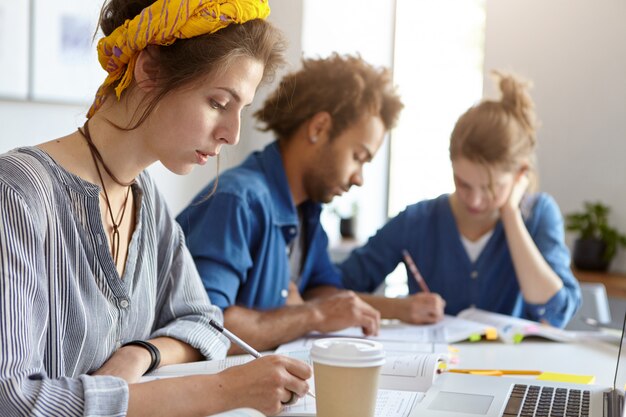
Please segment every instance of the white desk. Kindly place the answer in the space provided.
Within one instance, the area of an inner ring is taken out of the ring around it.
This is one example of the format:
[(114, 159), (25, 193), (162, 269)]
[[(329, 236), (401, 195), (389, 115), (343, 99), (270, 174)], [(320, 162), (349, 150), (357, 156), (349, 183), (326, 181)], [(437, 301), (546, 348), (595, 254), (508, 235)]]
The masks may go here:
[(498, 369), (530, 369), (550, 372), (567, 373), (596, 376), (596, 384), (609, 386), (613, 385), (618, 346), (600, 343), (579, 344), (529, 340), (525, 340), (518, 344), (505, 344), (501, 342), (467, 342), (452, 344), (458, 349), (459, 364), (454, 366), (459, 368)]

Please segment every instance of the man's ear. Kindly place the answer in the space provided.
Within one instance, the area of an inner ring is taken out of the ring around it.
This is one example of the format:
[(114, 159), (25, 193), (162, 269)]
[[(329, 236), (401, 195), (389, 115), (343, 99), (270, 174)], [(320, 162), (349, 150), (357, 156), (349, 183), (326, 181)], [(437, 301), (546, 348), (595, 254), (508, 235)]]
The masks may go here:
[(332, 127), (332, 116), (328, 112), (322, 111), (324, 112), (319, 112), (313, 115), (309, 120), (307, 132), (309, 141), (316, 143), (320, 138), (327, 139), (329, 135), (330, 131)]
[(152, 46), (148, 46), (139, 53), (134, 69), (134, 77), (138, 87), (147, 91), (151, 90), (158, 85), (158, 79), (160, 68), (158, 64), (158, 60), (159, 52), (158, 47)]

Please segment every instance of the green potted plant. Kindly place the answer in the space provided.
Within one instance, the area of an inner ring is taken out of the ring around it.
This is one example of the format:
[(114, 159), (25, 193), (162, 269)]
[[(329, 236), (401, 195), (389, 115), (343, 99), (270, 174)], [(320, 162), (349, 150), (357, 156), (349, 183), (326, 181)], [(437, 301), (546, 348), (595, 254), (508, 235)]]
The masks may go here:
[(577, 212), (566, 215), (566, 227), (568, 231), (577, 232), (578, 236), (574, 243), (573, 255), (572, 260), (575, 267), (582, 270), (606, 271), (611, 261), (616, 254), (619, 246), (626, 247), (626, 235), (619, 233), (618, 230), (608, 225), (608, 218), (610, 211), (609, 207), (599, 202), (584, 202), (585, 209), (581, 212)]

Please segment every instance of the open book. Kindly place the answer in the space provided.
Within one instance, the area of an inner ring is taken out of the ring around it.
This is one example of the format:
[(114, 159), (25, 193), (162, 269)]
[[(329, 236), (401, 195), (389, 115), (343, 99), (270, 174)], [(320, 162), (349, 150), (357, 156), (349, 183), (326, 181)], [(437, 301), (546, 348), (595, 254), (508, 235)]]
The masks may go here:
[(524, 319), (478, 309), (474, 308), (470, 308), (460, 312), (457, 317), (463, 319), (495, 328), (499, 339), (507, 343), (520, 343), (525, 337), (532, 336), (536, 336), (555, 341), (562, 342), (573, 342), (579, 340), (578, 332), (568, 331), (551, 326)]

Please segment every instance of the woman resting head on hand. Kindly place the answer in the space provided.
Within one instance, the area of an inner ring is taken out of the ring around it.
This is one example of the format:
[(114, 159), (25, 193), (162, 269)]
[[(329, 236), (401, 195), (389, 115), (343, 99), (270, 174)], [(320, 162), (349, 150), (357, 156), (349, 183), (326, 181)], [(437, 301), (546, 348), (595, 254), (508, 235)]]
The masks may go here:
[(431, 292), (421, 291), (410, 270), (408, 283), (410, 296), (402, 299), (392, 299), (363, 294), (363, 299), (380, 310), (383, 318), (396, 318), (413, 323), (429, 323), (438, 321), (446, 314), (455, 315), (471, 306), (486, 310), (549, 323), (559, 327), (564, 327), (580, 305), (581, 296), (579, 285), (570, 268), (570, 255), (564, 240), (563, 219), (557, 204), (547, 193), (536, 193), (536, 124), (534, 105), (528, 92), (529, 83), (513, 75), (494, 72), (502, 95), (496, 100), (486, 99), (469, 108), (457, 121), (451, 135), (449, 148), (455, 187), (452, 193), (411, 205), (381, 228), (363, 247), (356, 249), (340, 267), (345, 288), (366, 293), (374, 291), (381, 282), (403, 259), (403, 250), (407, 251), (419, 269)]

